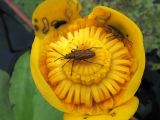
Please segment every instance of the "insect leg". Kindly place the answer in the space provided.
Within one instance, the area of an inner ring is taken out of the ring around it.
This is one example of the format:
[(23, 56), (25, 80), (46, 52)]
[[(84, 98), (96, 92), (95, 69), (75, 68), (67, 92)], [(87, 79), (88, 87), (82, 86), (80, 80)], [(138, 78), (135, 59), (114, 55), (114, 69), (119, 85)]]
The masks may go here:
[(75, 60), (73, 60), (71, 70), (71, 75), (72, 77), (73, 68)]
[(105, 66), (102, 64), (96, 63), (86, 60), (82, 60), (89, 63), (96, 64), (101, 66)]
[(116, 36), (114, 35), (110, 35), (112, 36), (106, 37), (110, 40), (116, 39)]
[(62, 67), (62, 68), (69, 62), (70, 62), (71, 59), (67, 61)]

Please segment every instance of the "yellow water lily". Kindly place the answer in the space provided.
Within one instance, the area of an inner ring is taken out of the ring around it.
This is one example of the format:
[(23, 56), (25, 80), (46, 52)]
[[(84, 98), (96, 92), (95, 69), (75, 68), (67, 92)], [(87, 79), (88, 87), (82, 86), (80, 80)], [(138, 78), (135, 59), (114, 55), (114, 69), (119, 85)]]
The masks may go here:
[[(93, 11), (88, 16), (84, 17), (79, 17), (80, 5), (76, 0), (71, 0), (72, 6), (68, 2), (70, 0), (62, 0), (62, 2), (58, 2), (58, 0), (46, 0), (38, 7), (33, 15), (33, 24), (37, 26), (38, 30), (35, 37), (31, 52), (31, 72), (36, 85), (44, 98), (54, 107), (63, 112), (64, 112), (64, 120), (73, 120), (71, 119), (81, 120), (85, 119), (92, 120), (127, 120), (133, 116), (138, 106), (138, 100), (134, 95), (138, 88), (139, 87), (144, 70), (145, 60), (145, 53), (144, 51), (142, 34), (140, 30), (134, 22), (124, 15), (117, 11), (108, 7), (100, 6), (95, 7)], [(69, 20), (65, 13), (67, 9), (71, 10), (73, 13)], [(59, 22), (54, 24), (58, 24), (57, 28), (51, 24), (53, 20)], [(49, 28), (46, 33), (44, 29), (46, 28), (45, 19), (48, 24), (47, 28)], [(35, 17), (38, 20), (35, 24)], [(41, 20), (41, 24), (37, 22)], [(45, 7), (45, 12), (42, 11)], [(51, 12), (56, 14), (50, 14)]]

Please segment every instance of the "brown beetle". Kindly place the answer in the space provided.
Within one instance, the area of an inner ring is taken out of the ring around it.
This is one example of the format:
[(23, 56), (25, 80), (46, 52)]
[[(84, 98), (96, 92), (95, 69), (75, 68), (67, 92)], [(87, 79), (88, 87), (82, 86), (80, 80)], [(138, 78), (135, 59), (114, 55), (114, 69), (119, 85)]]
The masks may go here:
[(72, 77), (72, 73), (75, 60), (76, 61), (84, 61), (89, 63), (96, 64), (101, 66), (105, 66), (104, 65), (97, 63), (92, 62), (87, 60), (87, 59), (92, 58), (96, 55), (94, 51), (91, 51), (91, 49), (96, 48), (101, 48), (99, 47), (94, 47), (90, 48), (82, 50), (72, 49), (71, 52), (65, 55), (61, 54), (61, 53), (54, 49), (53, 50), (63, 56), (64, 57), (61, 57), (55, 60), (56, 61), (62, 58), (66, 59), (70, 59), (61, 67), (63, 67), (69, 62), (72, 60), (73, 60), (72, 65), (71, 71), (71, 75)]
[(113, 35), (114, 36), (109, 36), (109, 39), (111, 37), (111, 39), (119, 38), (117, 39), (121, 40), (125, 38), (121, 31), (114, 27), (110, 25), (108, 25), (106, 26), (109, 31), (109, 32), (113, 34)]
[[(107, 38), (111, 39), (111, 40), (116, 38), (123, 42), (125, 46), (129, 49), (131, 49), (132, 45), (132, 42), (127, 39), (123, 34), (121, 31), (114, 27), (110, 25), (108, 25), (106, 26), (110, 33), (114, 34), (110, 36)], [(127, 35), (126, 35), (127, 37), (129, 36)]]
[(60, 20), (58, 21), (54, 21), (51, 23), (51, 27), (52, 26), (56, 29), (57, 29), (62, 25), (66, 24), (68, 22), (64, 20)]

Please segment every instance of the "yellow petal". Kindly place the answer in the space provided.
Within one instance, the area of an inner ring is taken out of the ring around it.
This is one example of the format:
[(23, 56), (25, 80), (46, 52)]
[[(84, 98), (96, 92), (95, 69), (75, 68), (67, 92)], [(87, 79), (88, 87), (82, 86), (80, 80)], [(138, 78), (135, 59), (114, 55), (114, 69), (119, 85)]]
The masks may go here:
[(67, 113), (67, 109), (64, 106), (62, 102), (59, 100), (55, 94), (55, 93), (46, 81), (43, 76), (39, 68), (39, 64), (37, 64), (37, 61), (39, 61), (40, 49), (37, 49), (40, 47), (40, 43), (38, 38), (36, 37), (32, 46), (32, 48), (35, 48), (31, 50), (30, 65), (33, 79), (37, 87), (41, 93), (44, 98), (53, 106), (58, 109), (63, 110), (61, 111), (66, 111)]
[(136, 111), (138, 107), (139, 102), (137, 98), (135, 97), (132, 98), (124, 104), (121, 105), (115, 108), (108, 113), (100, 115), (91, 116), (87, 115), (80, 115), (78, 116), (77, 114), (77, 116), (73, 114), (66, 114), (65, 112), (64, 116), (64, 120), (85, 120), (83, 119), (92, 120), (128, 120), (133, 116)]
[[(137, 90), (141, 82), (142, 76), (144, 71), (145, 63), (145, 55), (143, 41), (142, 33), (141, 32), (137, 25), (127, 17), (119, 12), (110, 8), (102, 6), (96, 6), (93, 11), (89, 16), (90, 19), (100, 16), (101, 18), (101, 14), (105, 15), (104, 18), (106, 17), (107, 19), (109, 12), (111, 15), (111, 16), (107, 21), (106, 19), (105, 24), (108, 24), (118, 29), (122, 32), (124, 36), (128, 36), (127, 40), (128, 39), (132, 44), (132, 48), (131, 51), (132, 57), (138, 61), (136, 70), (133, 74), (131, 79), (128, 84), (125, 90), (122, 91), (121, 94), (118, 95), (114, 97), (115, 101), (115, 106), (122, 104), (132, 98)], [(113, 59), (126, 53), (127, 52), (125, 49), (118, 52), (116, 53), (118, 54), (114, 54)], [(128, 72), (127, 68), (114, 67), (116, 68), (114, 69), (120, 70), (126, 72)], [(105, 23), (100, 23), (103, 24)], [(118, 17), (118, 21), (117, 19)]]
[[(128, 119), (134, 113), (137, 106), (137, 99), (133, 98), (134, 95), (138, 88), (140, 84), (142, 75), (144, 70), (145, 58), (142, 35), (138, 27), (129, 19), (125, 16), (118, 12), (110, 8), (99, 6), (101, 7), (96, 7), (87, 19), (81, 19), (83, 23), (78, 24), (79, 22), (70, 22), (70, 26), (73, 23), (77, 24), (77, 29), (73, 29), (78, 31), (77, 33), (71, 30), (66, 30), (68, 27), (64, 25), (57, 29), (49, 27), (49, 30), (46, 37), (43, 39), (37, 34), (42, 34), (42, 30), (46, 24), (46, 19), (43, 19), (40, 33), (36, 32), (37, 36), (33, 44), (31, 54), (31, 69), (33, 78), (39, 90), (47, 101), (53, 106), (62, 111), (67, 113), (78, 114), (84, 114), (86, 113), (90, 115), (100, 114), (104, 114), (99, 118), (104, 118), (116, 120), (123, 118), (123, 120)], [(52, 50), (52, 48), (57, 48), (58, 51), (64, 55), (67, 55), (77, 44), (80, 50), (84, 42), (89, 45), (85, 45), (86, 49), (97, 46), (104, 46), (104, 52), (102, 49), (96, 50), (92, 50), (97, 53), (96, 57), (90, 60), (96, 63), (102, 63), (98, 61), (105, 62), (112, 65), (105, 66), (107, 74), (102, 77), (99, 73), (101, 66), (93, 64), (86, 63), (81, 61), (76, 63), (75, 66), (79, 64), (76, 69), (73, 69), (73, 76), (70, 75), (71, 63), (67, 64), (64, 69), (60, 66), (67, 60), (59, 60), (55, 62), (53, 58), (57, 58), (61, 57), (58, 53)], [(96, 28), (102, 27), (104, 28), (106, 24), (113, 26), (120, 30), (125, 36), (128, 36), (128, 40), (133, 44), (130, 49), (117, 39), (110, 40), (103, 35), (101, 37), (101, 33), (106, 34), (108, 33)], [(47, 77), (54, 79), (53, 74), (57, 75), (64, 74), (66, 77), (66, 79), (63, 78), (63, 76), (59, 77), (55, 77), (55, 81), (45, 80), (45, 76), (38, 63), (42, 64), (46, 64), (46, 68)], [(88, 21), (95, 19), (97, 23), (90, 26), (86, 25), (89, 29), (84, 28), (87, 22), (83, 22), (88, 19)], [(64, 83), (60, 86), (57, 85), (62, 82), (62, 79), (69, 80), (73, 84), (66, 87)], [(109, 57), (110, 55), (111, 59), (103, 60), (98, 57), (102, 58), (106, 55), (99, 54), (103, 52), (107, 53), (110, 49)], [(100, 82), (102, 82), (101, 78), (112, 79), (106, 82), (102, 86)], [(86, 68), (90, 66), (95, 66), (91, 67), (95, 72), (90, 75), (89, 69)], [(133, 64), (130, 58), (136, 61), (136, 66), (134, 69)], [(47, 18), (48, 21), (53, 20), (51, 15), (47, 12), (49, 19)], [(56, 67), (62, 68), (62, 72), (56, 72)], [(45, 0), (46, 4), (54, 2), (52, 0)], [(57, 12), (59, 15), (56, 19), (58, 19), (61, 15), (67, 19), (69, 18)], [(39, 41), (45, 41), (48, 40), (47, 43), (53, 43), (47, 45)], [(62, 36), (66, 38), (62, 41), (60, 32), (64, 32)], [(46, 53), (46, 57), (41, 60), (41, 56)], [(54, 73), (49, 73), (51, 69), (55, 69)], [(126, 109), (125, 105), (127, 105), (129, 111), (125, 112)], [(84, 112), (78, 112), (82, 108), (84, 108)], [(122, 113), (121, 110), (126, 114), (126, 119)], [(56, 34), (60, 34), (60, 35), (55, 36), (49, 34)], [(111, 111), (109, 111), (109, 108), (116, 108)], [(41, 14), (37, 12), (34, 13), (38, 15), (41, 16)], [(69, 105), (72, 109), (65, 108)], [(107, 98), (112, 100), (109, 102), (107, 102)], [(54, 93), (61, 94), (59, 97)], [(55, 82), (56, 84), (53, 85), (49, 84)], [(57, 1), (57, 6), (61, 7)], [(103, 38), (104, 40), (99, 41), (100, 38)], [(47, 52), (43, 51), (43, 48), (45, 48)], [(104, 111), (102, 110), (104, 101)], [(92, 118), (99, 119), (98, 116)], [(48, 45), (51, 49), (47, 50)], [(118, 61), (114, 61), (115, 59), (120, 60)], [(85, 86), (85, 89), (80, 86)], [(136, 106), (132, 106), (132, 100), (133, 104)], [(67, 32), (62, 31), (65, 29)], [(91, 83), (94, 81), (93, 86)], [(58, 42), (54, 42), (55, 39)], [(129, 59), (128, 55), (131, 55)], [(124, 59), (125, 61), (119, 61)], [(114, 76), (114, 72), (117, 73)], [(83, 95), (85, 97), (82, 99)], [(53, 8), (57, 9), (58, 7)], [(103, 41), (101, 45), (101, 41)], [(74, 85), (78, 84), (78, 86)], [(41, 63), (39, 62), (44, 61)], [(43, 3), (42, 6), (43, 9)]]

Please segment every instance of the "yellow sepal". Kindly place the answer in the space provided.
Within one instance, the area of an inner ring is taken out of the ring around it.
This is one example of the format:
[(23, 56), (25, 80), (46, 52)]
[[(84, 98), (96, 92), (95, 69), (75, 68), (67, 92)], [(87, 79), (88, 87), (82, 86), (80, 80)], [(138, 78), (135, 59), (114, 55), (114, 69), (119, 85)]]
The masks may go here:
[[(54, 24), (58, 21), (65, 21), (66, 23), (67, 24), (76, 19), (80, 17), (80, 13), (81, 7), (80, 2), (79, 4), (78, 0), (45, 0), (36, 8), (32, 16), (32, 24), (34, 25), (35, 29), (35, 33), (37, 37), (43, 38), (45, 35), (54, 30), (54, 32), (57, 32), (57, 28), (54, 27)], [(63, 25), (61, 26), (66, 26), (64, 25)], [(62, 28), (65, 29), (65, 28), (66, 27)]]

